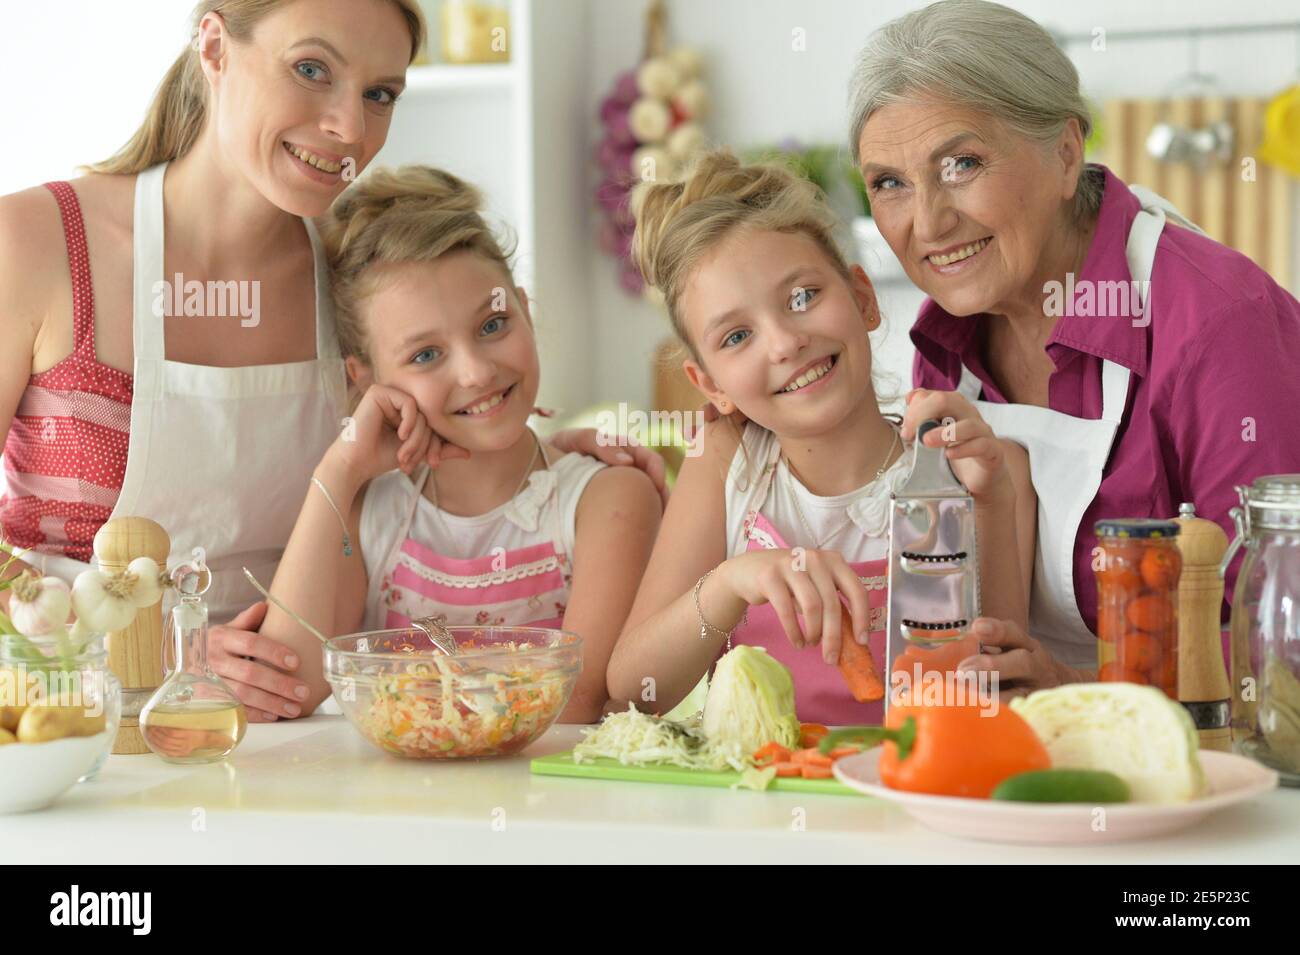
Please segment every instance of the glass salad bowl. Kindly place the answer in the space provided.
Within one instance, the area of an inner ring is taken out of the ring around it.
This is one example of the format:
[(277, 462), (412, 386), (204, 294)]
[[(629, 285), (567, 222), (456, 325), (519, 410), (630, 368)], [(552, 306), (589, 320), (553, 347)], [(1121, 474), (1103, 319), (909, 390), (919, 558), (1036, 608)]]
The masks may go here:
[(418, 628), (377, 630), (338, 637), (325, 643), (325, 675), (345, 716), (367, 740), (384, 751), (407, 758), (436, 759), (514, 755), (537, 739), (559, 716), (569, 700), (581, 668), (582, 638), (566, 631), (539, 628), (454, 626), (446, 628), (459, 648), (454, 657), (437, 650), (428, 633)]

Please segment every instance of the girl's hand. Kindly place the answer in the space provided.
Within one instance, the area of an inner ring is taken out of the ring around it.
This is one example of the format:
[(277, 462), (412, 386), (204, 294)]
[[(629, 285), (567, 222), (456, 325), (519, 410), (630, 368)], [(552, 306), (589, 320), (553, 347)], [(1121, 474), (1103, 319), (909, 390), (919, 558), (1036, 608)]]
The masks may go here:
[(607, 438), (601, 439), (598, 432), (591, 428), (574, 428), (556, 432), (549, 440), (550, 444), (564, 452), (575, 452), (592, 457), (610, 466), (634, 466), (648, 474), (666, 507), (668, 493), (665, 478), (665, 464), (661, 455), (651, 449), (642, 447), (629, 437)]
[(423, 460), (435, 468), (441, 458), (468, 457), (468, 452), (443, 442), (432, 430), (412, 397), (406, 393), (388, 386), (372, 384), (367, 389), (350, 419), (349, 425), (326, 453), (333, 463), (343, 468), (357, 486), (396, 468), (408, 474)]
[(1088, 681), (1096, 677), (1084, 671), (1075, 670), (1060, 663), (1039, 643), (1014, 622), (983, 617), (973, 621), (970, 633), (979, 640), (982, 652), (962, 660), (958, 665), (957, 670), (992, 673), (1001, 699), (1006, 700), (1038, 690), (1072, 682)]
[(927, 447), (938, 448), (947, 447), (946, 455), (956, 476), (967, 488), (979, 505), (1014, 504), (1015, 492), (1007, 469), (1003, 445), (973, 405), (960, 393), (914, 389), (905, 398), (907, 405), (900, 431), (903, 440), (914, 440), (918, 425), (931, 418), (941, 422), (941, 427), (928, 432), (922, 440)]
[[(788, 550), (751, 551), (729, 559), (720, 567), (720, 575), (735, 596), (749, 605), (771, 604), (791, 644), (798, 649), (820, 642), (824, 661), (833, 666), (839, 662), (841, 637), (841, 593), (847, 602), (856, 639), (866, 645), (870, 611), (866, 589), (840, 553), (832, 551), (795, 548)], [(798, 617), (803, 617), (802, 631)]]

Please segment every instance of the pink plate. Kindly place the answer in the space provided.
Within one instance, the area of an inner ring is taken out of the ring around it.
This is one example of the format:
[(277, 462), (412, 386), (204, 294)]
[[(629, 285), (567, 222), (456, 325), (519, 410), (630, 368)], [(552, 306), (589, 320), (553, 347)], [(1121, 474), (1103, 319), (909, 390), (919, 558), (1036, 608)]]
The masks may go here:
[(1204, 750), (1199, 753), (1208, 786), (1208, 794), (1187, 803), (1165, 805), (1128, 803), (1103, 805), (1022, 803), (920, 794), (893, 790), (880, 783), (877, 764), (881, 750), (880, 746), (859, 754), (835, 761), (833, 773), (844, 784), (863, 793), (897, 804), (922, 825), (939, 832), (977, 840), (1031, 844), (1091, 844), (1152, 837), (1190, 826), (1216, 810), (1253, 798), (1278, 786), (1278, 773), (1240, 755)]

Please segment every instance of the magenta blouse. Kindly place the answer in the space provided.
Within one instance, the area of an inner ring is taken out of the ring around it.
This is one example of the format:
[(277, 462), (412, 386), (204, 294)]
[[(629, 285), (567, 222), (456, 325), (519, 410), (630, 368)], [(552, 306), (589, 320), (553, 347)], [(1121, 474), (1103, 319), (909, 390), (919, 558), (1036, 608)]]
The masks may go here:
[[(1218, 521), (1232, 539), (1235, 532), (1227, 511), (1239, 502), (1233, 485), (1248, 484), (1260, 475), (1300, 472), (1300, 303), (1246, 256), (1193, 231), (1170, 224), (1162, 232), (1153, 266), (1146, 327), (1135, 327), (1128, 317), (1083, 317), (1068, 310), (1057, 322), (1045, 349), (1056, 367), (1049, 380), (1049, 408), (1072, 416), (1094, 419), (1102, 414), (1102, 359), (1114, 361), (1132, 370), (1126, 406), (1098, 492), (1081, 523), (1075, 545), (1074, 588), (1083, 620), (1095, 634), (1097, 598), (1091, 564), (1095, 521), (1106, 517), (1176, 517), (1181, 502), (1194, 502), (1198, 516)], [(913, 373), (914, 387), (955, 390), (964, 364), (983, 382), (983, 400), (1006, 403), (981, 359), (986, 315), (954, 317), (927, 298), (910, 333), (917, 350)], [(1105, 168), (1105, 190), (1094, 237), (1077, 283), (1131, 281), (1125, 255), (1127, 235), (1141, 204), (1122, 181)], [(1234, 584), (1239, 557), (1229, 571), (1224, 613)]]

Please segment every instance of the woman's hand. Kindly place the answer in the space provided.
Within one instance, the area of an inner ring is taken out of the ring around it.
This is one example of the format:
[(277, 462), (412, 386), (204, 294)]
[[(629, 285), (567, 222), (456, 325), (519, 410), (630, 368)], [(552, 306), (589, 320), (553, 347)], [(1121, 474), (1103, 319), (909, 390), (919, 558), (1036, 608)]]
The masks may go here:
[(914, 389), (905, 398), (907, 405), (900, 432), (904, 440), (913, 440), (920, 424), (931, 419), (941, 421), (941, 427), (927, 432), (922, 441), (928, 447), (936, 448), (947, 447), (946, 455), (956, 476), (968, 489), (979, 505), (1014, 504), (1015, 491), (1006, 467), (1005, 453), (1002, 443), (972, 404), (960, 393)]
[[(824, 661), (833, 665), (839, 663), (841, 636), (841, 594), (846, 597), (857, 641), (866, 645), (870, 611), (866, 590), (842, 555), (833, 551), (796, 548), (789, 550), (750, 551), (724, 561), (719, 570), (719, 576), (735, 597), (750, 605), (771, 604), (791, 644), (797, 649), (820, 643)], [(797, 617), (803, 617), (802, 631)]]
[(258, 601), (227, 624), (211, 627), (208, 638), (208, 658), (212, 670), (220, 676), (245, 705), (248, 719), (253, 722), (272, 722), (281, 717), (295, 718), (301, 714), (301, 702), (310, 694), (307, 684), (283, 671), (296, 671), (300, 661), (295, 653), (282, 644), (256, 632), (265, 616), (268, 604)]
[(564, 452), (575, 452), (592, 457), (610, 466), (634, 466), (648, 474), (666, 507), (668, 492), (665, 480), (665, 464), (661, 455), (651, 449), (642, 447), (629, 437), (621, 436), (615, 439), (601, 438), (596, 430), (591, 428), (576, 428), (558, 431), (548, 439), (551, 445)]
[(979, 641), (983, 652), (969, 657), (959, 663), (957, 669), (964, 672), (972, 671), (992, 674), (1001, 699), (1005, 700), (1066, 683), (1086, 681), (1093, 678), (1091, 674), (1062, 665), (1036, 640), (1013, 622), (981, 616), (972, 623), (971, 632)]
[(458, 457), (469, 458), (469, 452), (443, 441), (431, 428), (412, 397), (403, 391), (384, 385), (372, 384), (366, 390), (351, 417), (348, 429), (337, 438), (326, 454), (326, 462), (343, 468), (358, 487), (375, 477), (397, 468), (408, 474), (423, 460), (436, 468), (440, 460)]

